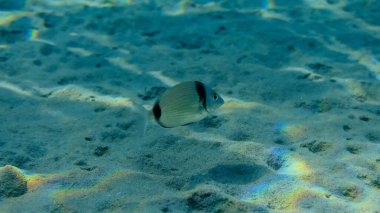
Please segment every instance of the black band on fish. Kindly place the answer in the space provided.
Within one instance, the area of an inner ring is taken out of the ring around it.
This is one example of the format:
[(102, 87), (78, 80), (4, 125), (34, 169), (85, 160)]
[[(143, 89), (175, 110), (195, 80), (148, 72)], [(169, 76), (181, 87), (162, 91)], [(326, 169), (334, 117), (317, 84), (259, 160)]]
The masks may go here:
[(154, 116), (156, 121), (163, 127), (165, 128), (169, 128), (163, 124), (160, 120), (161, 114), (161, 108), (159, 104), (159, 101), (157, 101), (153, 107), (152, 110)]
[(158, 100), (153, 107), (152, 112), (153, 110), (153, 114), (156, 120), (156, 121), (160, 121), (159, 120), (161, 116), (161, 109), (159, 105), (159, 104)]
[(196, 86), (196, 90), (198, 94), (199, 98), (199, 102), (202, 103), (203, 108), (207, 111), (206, 98), (206, 90), (204, 84), (198, 81), (195, 81)]

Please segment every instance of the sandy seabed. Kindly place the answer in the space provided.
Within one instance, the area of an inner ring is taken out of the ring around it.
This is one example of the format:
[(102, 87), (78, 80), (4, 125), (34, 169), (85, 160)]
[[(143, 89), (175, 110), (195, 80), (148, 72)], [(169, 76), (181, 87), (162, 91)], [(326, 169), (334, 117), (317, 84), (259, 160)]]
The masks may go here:
[[(380, 208), (380, 6), (380, 1), (362, 0), (229, 1), (117, 0), (80, 1), (0, 0), (0, 212), (378, 212)], [(226, 101), (218, 113), (191, 125), (169, 129), (162, 128), (153, 121), (149, 121), (144, 132), (145, 121), (141, 106), (149, 109), (166, 88), (186, 80), (201, 80), (217, 90)]]

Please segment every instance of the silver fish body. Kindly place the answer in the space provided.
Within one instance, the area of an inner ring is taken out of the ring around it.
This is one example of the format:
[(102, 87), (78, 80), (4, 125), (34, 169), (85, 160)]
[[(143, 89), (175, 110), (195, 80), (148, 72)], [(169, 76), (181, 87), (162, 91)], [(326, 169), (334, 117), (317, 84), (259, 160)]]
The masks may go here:
[(195, 122), (199, 121), (207, 117), (208, 113), (217, 110), (225, 101), (212, 89), (201, 82), (197, 81), (187, 81), (176, 85), (168, 90), (157, 100), (152, 109), (152, 113), (157, 123), (164, 127), (169, 128), (186, 125)]

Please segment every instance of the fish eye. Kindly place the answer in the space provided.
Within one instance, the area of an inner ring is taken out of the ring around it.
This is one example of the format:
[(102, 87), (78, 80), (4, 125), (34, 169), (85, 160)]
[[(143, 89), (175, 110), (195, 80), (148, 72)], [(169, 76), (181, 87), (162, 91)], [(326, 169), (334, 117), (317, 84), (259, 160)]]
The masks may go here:
[(215, 93), (213, 96), (214, 101), (215, 101), (219, 98), (218, 97)]

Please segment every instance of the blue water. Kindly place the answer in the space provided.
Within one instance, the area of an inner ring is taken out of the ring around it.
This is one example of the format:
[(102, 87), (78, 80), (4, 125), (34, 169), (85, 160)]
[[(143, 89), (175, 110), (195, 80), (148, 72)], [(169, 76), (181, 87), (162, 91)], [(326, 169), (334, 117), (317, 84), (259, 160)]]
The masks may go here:
[[(372, 0), (304, 0), (290, 1), (261, 0), (218, 1), (104, 0), (88, 1), (61, 0), (49, 1), (27, 0), (0, 0), (0, 212), (376, 212), (380, 207), (380, 25), (380, 2)], [(222, 96), (225, 102), (221, 108), (204, 119), (189, 125), (172, 128), (163, 128), (145, 114), (165, 91), (181, 81), (200, 81), (213, 88)]]

